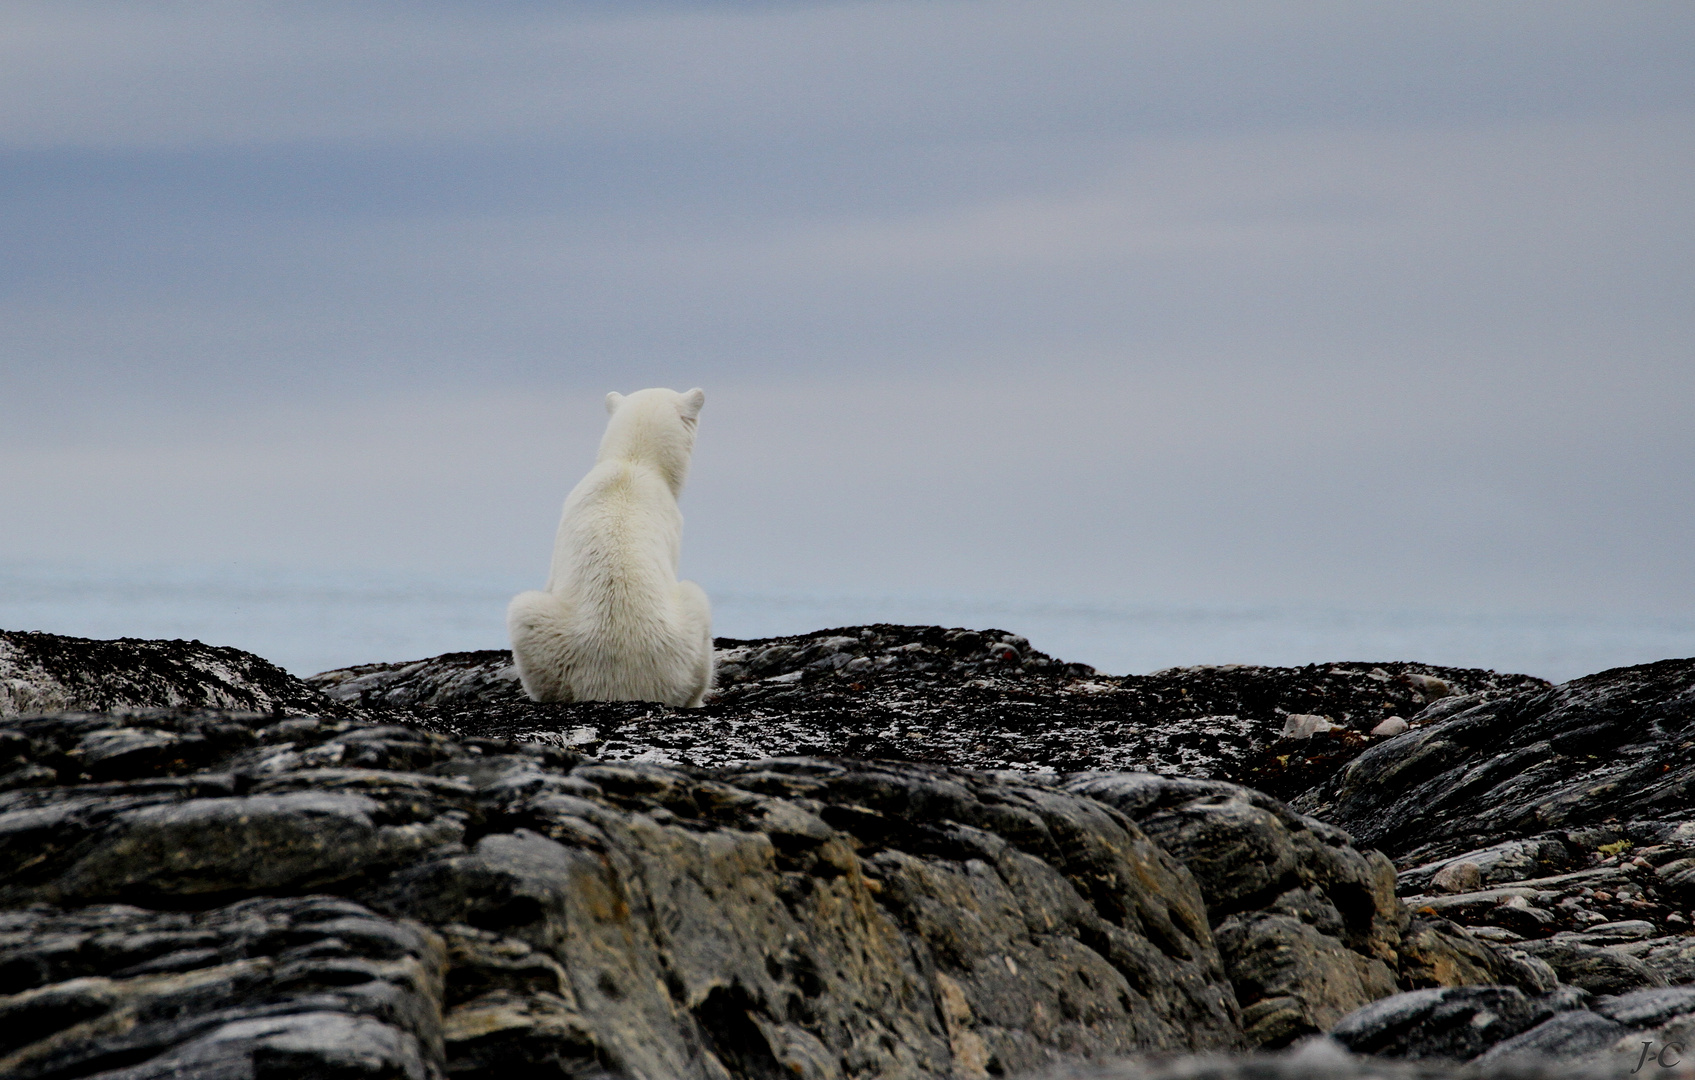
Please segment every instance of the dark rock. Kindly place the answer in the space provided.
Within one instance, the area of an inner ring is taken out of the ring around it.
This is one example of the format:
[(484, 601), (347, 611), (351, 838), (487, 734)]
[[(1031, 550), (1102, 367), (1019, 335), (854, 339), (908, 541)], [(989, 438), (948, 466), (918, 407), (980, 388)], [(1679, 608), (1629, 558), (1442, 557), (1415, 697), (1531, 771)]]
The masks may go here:
[(342, 711), (337, 705), (283, 670), (248, 652), (191, 641), (164, 641), (135, 639), (91, 640), (43, 633), (0, 630), (0, 717), (69, 710), (99, 712), (127, 709), (190, 707), (297, 713)]
[(1611, 670), (1548, 689), (1484, 700), (1370, 748), (1295, 804), (1349, 831), (1363, 844), (1421, 863), (1560, 829), (1635, 821), (1685, 822), (1695, 819), (1695, 761), (1688, 752), (1695, 729), (1695, 660), (1670, 660), (1648, 665)]
[(1598, 995), (1616, 995), (1647, 987), (1660, 987), (1666, 984), (1664, 977), (1643, 962), (1612, 950), (1553, 939), (1522, 942), (1518, 948), (1550, 965), (1562, 981)]
[[(1561, 833), (1552, 832), (1521, 840), (1511, 840), (1479, 850), (1469, 851), (1449, 859), (1426, 863), (1401, 872), (1398, 876), (1398, 888), (1405, 893), (1457, 893), (1480, 891), (1484, 888), (1550, 876), (1587, 867), (1589, 852), (1575, 846)], [(1436, 885), (1436, 877), (1459, 866), (1473, 866), (1477, 875), (1476, 883), (1464, 888), (1446, 888)]]
[(1476, 1059), (1480, 1065), (1525, 1056), (1566, 1059), (1611, 1049), (1629, 1030), (1626, 1026), (1592, 1012), (1577, 1010), (1561, 1012), (1524, 1032), (1498, 1043)]
[(415, 923), (391, 921), (344, 899), (308, 896), (288, 899), (257, 899), (194, 913), (159, 912), (124, 906), (15, 910), (0, 918), (0, 1072), (10, 1079), (89, 1075), (133, 1077), (291, 1075), (354, 1075), (426, 1077), (443, 1058), (437, 1004), (445, 955), (439, 938)]
[[(1410, 715), (1453, 694), (1493, 695), (1547, 684), (1527, 677), (1405, 663), (1313, 665), (1299, 669), (1238, 666), (1179, 668), (1144, 676), (1114, 677), (1055, 660), (1006, 631), (876, 625), (755, 641), (719, 639), (719, 690), (702, 709), (683, 710), (650, 703), (535, 704), (524, 697), (507, 651), (460, 653), (401, 664), (374, 664), (322, 673), (307, 681), (337, 701), (457, 736), (540, 739), (614, 760), (638, 759), (706, 767), (797, 753), (912, 761), (979, 769), (1135, 770), (1239, 781), (1282, 795), (1298, 793), (1379, 740), (1366, 734), (1387, 715)], [(1339, 727), (1309, 740), (1281, 738), (1287, 716), (1321, 711)]]
[(1468, 1059), (1534, 1025), (1541, 1017), (1535, 1004), (1517, 988), (1504, 986), (1469, 986), (1411, 991), (1378, 1000), (1344, 1017), (1330, 1032), (1330, 1037), (1356, 1053), (1405, 1058), (1439, 1058)]
[[(1687, 713), (1688, 684), (1662, 664), (1550, 689), (1532, 679), (1404, 664), (1182, 669), (1120, 680), (1051, 659), (1004, 632), (875, 626), (724, 646), (722, 693), (699, 711), (627, 702), (544, 706), (525, 701), (499, 651), (331, 672), (304, 683), (192, 643), (99, 643), (8, 634), (1, 662), (12, 702), (80, 686), (68, 702), (107, 709), (0, 721), (0, 1032), (0, 1076), (191, 1075), (806, 1077), (996, 1076), (1130, 1053), (1280, 1045), (1385, 1007), (1357, 1044), (1373, 1053), (1467, 1056), (1512, 1039), (1573, 1052), (1619, 1023), (1667, 1044), (1695, 1038), (1695, 1014), (1629, 1004), (1632, 989), (1695, 976), (1695, 813), (1655, 789)], [(1310, 1075), (1360, 1076), (1363, 1065), (1338, 1051), (1328, 1058), (1186, 1059), (1190, 1075), (1273, 1075), (1303, 1059)], [(1435, 731), (1457, 763), (1419, 780), (1429, 759), (1386, 752)], [(1364, 823), (1401, 861), (1397, 868), (1324, 818)], [(1599, 747), (1611, 731), (1640, 770), (1609, 773)], [(245, 688), (244, 712), (179, 707)], [(1377, 1075), (1453, 1075), (1452, 1066), (1384, 1063)], [(1290, 716), (1323, 717), (1307, 739), (1282, 738)], [(1367, 734), (1389, 715), (1413, 718), (1404, 735)], [(18, 637), (54, 664), (19, 667)], [(1545, 1067), (1515, 1057), (1490, 1076)], [(889, 759), (875, 764), (820, 758), (819, 752)], [(1296, 796), (1295, 806), (1230, 780)]]
[[(1517, 981), (1505, 979), (1497, 952), (1450, 921), (1419, 914), (1411, 917), (1399, 943), (1401, 982), (1406, 989), (1411, 989)], [(1536, 987), (1520, 986), (1528, 992), (1541, 992), (1546, 989), (1538, 978)]]
[(1628, 992), (1620, 995), (1595, 997), (1589, 1004), (1589, 1008), (1594, 1012), (1632, 1028), (1655, 1027), (1677, 1016), (1695, 1013), (1695, 986), (1677, 986), (1652, 988)]
[[(419, 730), (340, 719), (207, 712), (37, 716), (0, 723), (29, 761), (54, 761), (52, 783), (0, 792), (0, 856), (6, 860), (0, 938), (0, 1076), (338, 1076), (522, 1075), (689, 1077), (994, 1075), (1143, 1050), (1241, 1046), (1240, 1013), (1194, 876), (1122, 813), (1082, 795), (1017, 778), (919, 766), (784, 759), (707, 772), (584, 760), (541, 745), (455, 741)], [(70, 752), (98, 733), (135, 732), (135, 745), (203, 745), (200, 757), (138, 756), (120, 780), (95, 780)]]
[(1136, 774), (1087, 774), (1067, 781), (1066, 789), (1087, 795), (1123, 811), (1193, 872), (1201, 888), (1225, 964), (1243, 1011), (1244, 1032), (1252, 1045), (1282, 1046), (1300, 1036), (1326, 1030), (1342, 1016), (1371, 1001), (1395, 992), (1405, 911), (1394, 895), (1394, 869), (1382, 855), (1355, 851), (1343, 833), (1295, 813), (1278, 800), (1239, 785)]

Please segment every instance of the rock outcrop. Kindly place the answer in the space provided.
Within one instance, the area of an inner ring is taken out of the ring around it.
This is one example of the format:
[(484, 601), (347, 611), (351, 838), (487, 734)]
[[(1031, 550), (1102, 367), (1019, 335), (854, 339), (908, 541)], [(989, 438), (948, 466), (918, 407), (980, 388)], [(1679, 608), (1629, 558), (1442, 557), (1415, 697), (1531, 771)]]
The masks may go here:
[(41, 633), (0, 630), (0, 717), (61, 710), (101, 711), (118, 708), (202, 707), (262, 711), (343, 713), (347, 711), (270, 662), (238, 649), (205, 645), (199, 642), (132, 639), (94, 640)]
[[(866, 626), (765, 642), (723, 642), (721, 694), (699, 711), (631, 703), (533, 704), (520, 695), (506, 653), (472, 653), (335, 671), (301, 682), (249, 655), (185, 642), (87, 642), (25, 633), (0, 635), (0, 711), (42, 713), (0, 720), (0, 1077), (132, 1079), (173, 1076), (979, 1077), (1022, 1075), (1151, 1051), (1187, 1056), (1100, 1067), (1099, 1076), (1577, 1076), (1627, 1074), (1642, 1044), (1695, 1047), (1694, 901), (1695, 819), (1680, 772), (1695, 661), (1627, 669), (1553, 688), (1523, 677), (1403, 664), (1184, 669), (1120, 679), (1057, 661), (1000, 632)], [(1242, 1049), (1293, 1045), (1290, 1056), (1240, 1057)]]
[(1469, 926), (1474, 933), (1538, 956), (1573, 984), (1601, 994), (1695, 979), (1695, 817), (1695, 661), (1670, 661), (1602, 673), (1553, 688), (1489, 700), (1441, 702), (1416, 719), (1412, 730), (1374, 746), (1295, 804), (1393, 856), (1401, 866), (1400, 891), (1414, 910)]
[[(1695, 661), (1682, 660), (1608, 671), (1553, 688), (1505, 696), (1440, 702), (1413, 720), (1410, 731), (1370, 748), (1296, 803), (1398, 857), (1400, 893), (1416, 916), (1462, 924), (1473, 937), (1534, 959), (1554, 971), (1562, 986), (1504, 1039), (1472, 1037), (1480, 1064), (1513, 1055), (1636, 1057), (1645, 1043), (1657, 1048), (1686, 1046), (1695, 1023), (1695, 964), (1695, 893), (1684, 879), (1695, 880), (1695, 773), (1687, 754), (1695, 744)], [(1401, 999), (1390, 997), (1347, 1020), (1368, 1035), (1349, 1044), (1376, 1052), (1380, 1017), (1405, 1014)], [(1416, 1057), (1442, 1052), (1428, 1021), (1404, 1021), (1406, 1045)]]
[(1297, 802), (1396, 857), (1428, 861), (1548, 832), (1634, 821), (1695, 822), (1695, 669), (1695, 660), (1671, 660), (1649, 665), (1611, 670), (1539, 691), (1443, 701), (1416, 719), (1415, 729), (1374, 746)]
[[(54, 714), (5, 724), (16, 786), (0, 796), (0, 1042), (0, 1074), (8, 1077), (226, 1075), (478, 1076), (518, 1068), (659, 1078), (1003, 1075), (1073, 1058), (1242, 1045), (1239, 1011), (1194, 877), (1125, 816), (1085, 796), (1001, 777), (915, 767), (785, 758), (710, 773), (584, 759), (539, 745), (451, 740), (431, 732), (333, 718), (179, 711), (136, 714)], [(110, 744), (169, 749), (101, 756)]]

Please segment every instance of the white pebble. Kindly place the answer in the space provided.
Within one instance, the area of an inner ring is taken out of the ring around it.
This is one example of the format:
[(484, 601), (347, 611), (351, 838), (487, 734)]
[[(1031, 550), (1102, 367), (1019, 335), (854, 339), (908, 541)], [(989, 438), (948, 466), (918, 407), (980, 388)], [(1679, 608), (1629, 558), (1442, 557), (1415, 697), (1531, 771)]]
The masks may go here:
[(1328, 731), (1339, 727), (1326, 716), (1310, 714), (1288, 714), (1280, 736), (1286, 739), (1307, 739), (1316, 734)]

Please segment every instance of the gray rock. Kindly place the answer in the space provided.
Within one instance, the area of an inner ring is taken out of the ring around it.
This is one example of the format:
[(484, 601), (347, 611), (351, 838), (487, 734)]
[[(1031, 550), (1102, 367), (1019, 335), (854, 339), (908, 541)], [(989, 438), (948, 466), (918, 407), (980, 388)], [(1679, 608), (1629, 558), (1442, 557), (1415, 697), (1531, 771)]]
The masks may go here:
[(297, 1075), (331, 1074), (420, 1077), (436, 1074), (442, 1061), (438, 997), (445, 957), (440, 939), (415, 923), (387, 919), (343, 898), (309, 897), (251, 900), (188, 915), (122, 906), (94, 906), (59, 912), (44, 908), (11, 912), (0, 923), (0, 1076), (23, 1078), (113, 1072), (124, 1077), (277, 1075), (285, 1065)]
[(1524, 1032), (1498, 1043), (1476, 1059), (1479, 1066), (1516, 1058), (1531, 1057), (1566, 1059), (1609, 1050), (1628, 1032), (1628, 1028), (1615, 1021), (1588, 1011), (1577, 1010), (1561, 1012)]
[[(561, 1073), (690, 1078), (993, 1075), (1148, 1049), (1233, 1048), (1243, 1043), (1239, 1009), (1195, 877), (1123, 814), (1087, 797), (1013, 776), (789, 758), (709, 773), (585, 760), (540, 746), (451, 740), (410, 729), (331, 718), (197, 712), (40, 716), (0, 724), (26, 765), (51, 762), (53, 783), (0, 792), (0, 857), (7, 867), (0, 920), (0, 1076), (47, 1078), (129, 1069), (127, 1076), (415, 1076)], [(76, 747), (172, 747), (201, 746), (194, 761), (152, 753), (133, 758), (124, 781), (92, 779)]]
[(1622, 921), (1593, 924), (1582, 932), (1574, 935), (1569, 939), (1580, 944), (1603, 946), (1644, 940), (1655, 935), (1656, 929), (1653, 923), (1643, 920), (1626, 920)]
[[(1532, 879), (1586, 867), (1586, 852), (1578, 849), (1557, 832), (1526, 839), (1508, 841), (1402, 871), (1398, 875), (1398, 887), (1405, 893), (1435, 892), (1440, 893), (1478, 891), (1483, 888)], [(1462, 874), (1458, 868), (1467, 865), (1476, 867), (1479, 880), (1474, 884), (1466, 883), (1462, 888), (1449, 888), (1435, 880), (1446, 871)]]
[(1684, 728), (1695, 715), (1695, 660), (1672, 660), (1604, 672), (1552, 688), (1482, 701), (1371, 747), (1295, 804), (1346, 829), (1364, 844), (1424, 863), (1559, 828), (1602, 825), (1608, 821), (1689, 820), (1695, 765), (1682, 745)]
[(1666, 986), (1665, 978), (1645, 963), (1613, 950), (1558, 940), (1520, 942), (1519, 949), (1547, 963), (1558, 975), (1560, 980), (1598, 995), (1616, 995), (1643, 988)]
[(1344, 1017), (1329, 1031), (1330, 1037), (1356, 1053), (1405, 1058), (1437, 1058), (1470, 1059), (1497, 1044), (1531, 1027), (1539, 1018), (1537, 1006), (1517, 988), (1504, 986), (1468, 986), (1413, 991), (1378, 1000)]
[(1444, 986), (1515, 979), (1537, 993), (1553, 988), (1553, 977), (1543, 965), (1506, 960), (1456, 926), (1425, 920), (1413, 925), (1394, 893), (1394, 869), (1381, 854), (1356, 851), (1344, 833), (1294, 812), (1279, 800), (1237, 785), (1136, 774), (1086, 774), (1068, 779), (1065, 788), (1101, 800), (1131, 816), (1158, 843), (1186, 864), (1201, 886), (1224, 960), (1242, 1006), (1245, 1034), (1253, 1045), (1276, 1046), (1331, 1027), (1343, 1016), (1404, 986)]
[(372, 1019), (331, 1012), (309, 1012), (291, 1015), (230, 1021), (142, 1064), (100, 1073), (100, 1080), (177, 1080), (182, 1077), (211, 1078), (329, 1077), (380, 1080), (426, 1080), (440, 1076), (439, 1066), (429, 1061), (414, 1037)]
[(1677, 1016), (1695, 1013), (1695, 987), (1678, 986), (1643, 989), (1622, 994), (1595, 997), (1588, 1005), (1593, 1012), (1632, 1028), (1646, 1028), (1658, 1026)]

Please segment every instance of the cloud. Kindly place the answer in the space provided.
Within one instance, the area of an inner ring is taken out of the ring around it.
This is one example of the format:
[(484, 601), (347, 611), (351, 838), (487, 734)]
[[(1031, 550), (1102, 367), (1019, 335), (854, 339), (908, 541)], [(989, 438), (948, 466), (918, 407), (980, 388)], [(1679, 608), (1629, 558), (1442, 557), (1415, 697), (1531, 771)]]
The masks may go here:
[(0, 144), (18, 146), (184, 147), (345, 140), (388, 142), (541, 138), (596, 132), (674, 140), (951, 138), (1064, 131), (1544, 115), (1550, 110), (1678, 107), (1687, 88), (1690, 9), (1676, 2), (1363, 5), (1334, 2), (1270, 6), (1250, 3), (986, 2), (784, 4), (360, 4), (102, 3), (58, 1), (10, 4), (0, 80)]
[(0, 298), (0, 349), (38, 362), (20, 377), (40, 394), (110, 383), (119, 394), (360, 393), (394, 384), (565, 387), (602, 372), (626, 378), (780, 377), (819, 365), (996, 367), (1091, 357), (1138, 366), (1234, 354), (1244, 366), (1286, 351), (1413, 365), (1452, 354), (1606, 352), (1612, 365), (1657, 364), (1688, 340), (1680, 283), (1689, 280), (1695, 128), (1680, 116), (1385, 134), (1341, 131), (1194, 136), (1125, 142), (1049, 183), (895, 208), (839, 207), (769, 215), (731, 189), (712, 213), (657, 205), (442, 208), (403, 214), (292, 216), (200, 212), (156, 203), (32, 214), (26, 199), (11, 216), (11, 276)]
[(704, 384), (711, 395), (688, 509), (693, 572), (727, 587), (925, 588), (1042, 596), (1682, 610), (1691, 602), (1690, 306), (1695, 120), (1687, 105), (1691, 8), (1680, 3), (1434, 5), (1069, 3), (571, 4), (12, 4), (0, 60), (0, 243), (0, 506), (0, 554), (541, 570), (558, 503), (591, 455), (605, 390)]

